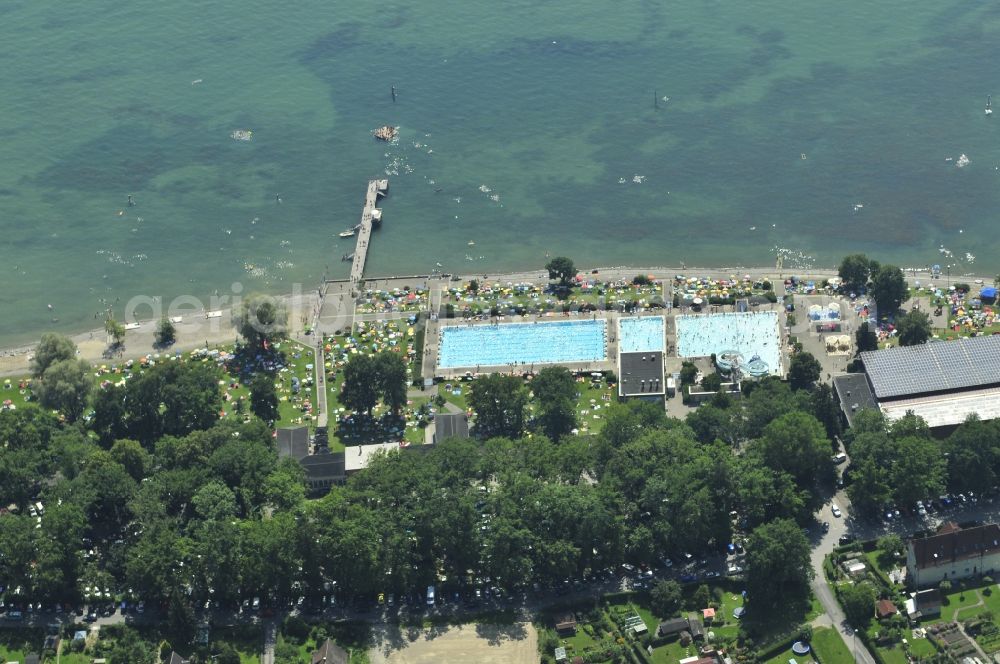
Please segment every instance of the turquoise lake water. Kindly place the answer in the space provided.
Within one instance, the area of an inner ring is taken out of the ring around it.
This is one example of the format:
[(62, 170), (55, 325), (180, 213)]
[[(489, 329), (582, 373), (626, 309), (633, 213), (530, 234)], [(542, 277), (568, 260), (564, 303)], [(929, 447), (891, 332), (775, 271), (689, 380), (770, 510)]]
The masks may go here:
[[(1000, 201), (1000, 118), (984, 117), (986, 95), (1000, 90), (995, 64), (1000, 46), (1000, 8), (998, 4), (920, 0), (898, 3), (719, 2), (466, 0), (460, 3), (397, 1), (370, 3), (305, 0), (296, 3), (84, 0), (69, 4), (11, 0), (0, 5), (0, 266), (0, 345), (32, 339), (45, 329), (85, 330), (104, 302), (137, 294), (204, 297), (239, 280), (246, 290), (287, 292), (296, 281), (313, 288), (323, 275), (347, 276), (340, 255), (352, 249), (335, 234), (358, 221), (367, 178), (390, 174), (384, 226), (372, 242), (369, 274), (428, 272), (438, 261), (449, 271), (539, 268), (547, 252), (570, 255), (580, 264), (772, 265), (780, 248), (792, 263), (832, 266), (847, 251), (861, 251), (902, 265), (955, 264), (952, 274), (1000, 270), (994, 221)], [(401, 127), (396, 145), (376, 142), (369, 132), (383, 123)], [(254, 131), (251, 143), (229, 138), (236, 128)]]

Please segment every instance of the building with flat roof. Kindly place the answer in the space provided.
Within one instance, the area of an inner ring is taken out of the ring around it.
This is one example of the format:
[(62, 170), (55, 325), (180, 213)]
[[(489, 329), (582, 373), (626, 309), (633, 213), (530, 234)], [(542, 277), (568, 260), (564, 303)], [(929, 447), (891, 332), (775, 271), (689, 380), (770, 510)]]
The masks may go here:
[(663, 352), (631, 352), (619, 354), (619, 372), (618, 393), (620, 399), (637, 398), (652, 401), (663, 402), (665, 395), (664, 357)]
[(434, 432), (433, 441), (435, 444), (451, 438), (469, 438), (469, 430), (468, 419), (465, 413), (437, 413), (434, 418)]
[(862, 352), (860, 356), (864, 369), (864, 385), (858, 377), (838, 376), (833, 382), (849, 424), (857, 412), (866, 407), (878, 408), (891, 422), (911, 412), (921, 417), (933, 429), (945, 431), (963, 422), (972, 413), (984, 420), (1000, 418), (1000, 336), (989, 335), (948, 341), (939, 341), (908, 347), (899, 347)]
[(878, 409), (878, 405), (875, 400), (868, 382), (867, 376), (863, 373), (852, 373), (833, 377), (833, 387), (849, 426), (853, 426), (854, 417), (861, 411), (867, 409)]
[(347, 447), (344, 452), (345, 468), (345, 473), (348, 475), (359, 470), (366, 468), (375, 456), (380, 453), (390, 454), (399, 451), (400, 447), (399, 443), (382, 443), (378, 444), (363, 445), (351, 447)]
[(286, 427), (278, 428), (276, 432), (276, 444), (279, 458), (290, 457), (296, 460), (301, 460), (309, 454), (309, 430), (307, 426), (301, 426), (297, 427)]

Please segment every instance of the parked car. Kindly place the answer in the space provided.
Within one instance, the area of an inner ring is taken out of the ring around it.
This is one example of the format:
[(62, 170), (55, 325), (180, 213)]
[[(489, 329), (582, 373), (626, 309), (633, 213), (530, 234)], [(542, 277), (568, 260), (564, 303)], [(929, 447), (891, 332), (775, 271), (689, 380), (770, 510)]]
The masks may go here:
[(831, 511), (833, 515), (833, 516), (838, 518), (842, 516), (842, 513), (840, 509), (836, 504), (832, 504), (831, 507)]

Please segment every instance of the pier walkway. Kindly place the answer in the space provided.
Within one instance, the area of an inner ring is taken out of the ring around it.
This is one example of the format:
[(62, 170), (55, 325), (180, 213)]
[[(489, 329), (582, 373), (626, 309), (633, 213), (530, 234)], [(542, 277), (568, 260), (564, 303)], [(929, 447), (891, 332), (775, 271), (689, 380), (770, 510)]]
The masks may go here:
[(369, 180), (361, 221), (358, 227), (356, 248), (354, 253), (350, 279), (352, 284), (360, 284), (363, 278), (364, 271), (373, 225), (379, 221), (381, 213), (376, 207), (378, 196), (384, 196), (388, 188), (388, 179)]

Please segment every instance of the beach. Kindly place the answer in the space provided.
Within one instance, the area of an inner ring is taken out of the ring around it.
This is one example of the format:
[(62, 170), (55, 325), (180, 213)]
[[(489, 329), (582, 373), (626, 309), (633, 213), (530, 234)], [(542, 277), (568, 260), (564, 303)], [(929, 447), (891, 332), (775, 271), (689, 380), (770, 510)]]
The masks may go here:
[[(410, 317), (411, 311), (392, 314), (356, 313), (350, 284), (341, 280), (328, 282), (323, 288), (324, 298), (319, 297), (319, 289), (280, 297), (289, 314), (289, 336), (310, 345), (315, 343), (306, 331), (329, 333), (348, 328), (353, 322)], [(711, 278), (749, 277), (777, 281), (794, 276), (798, 279), (821, 281), (837, 275), (837, 270), (812, 269), (804, 272), (770, 268), (717, 267), (713, 268), (648, 266), (644, 267), (611, 266), (580, 269), (580, 274), (604, 281), (629, 281), (637, 275), (652, 275), (656, 280), (670, 281), (678, 274)], [(231, 322), (231, 308), (217, 309), (218, 317), (209, 318), (206, 309), (191, 311), (178, 326), (178, 339), (169, 352), (233, 343), (237, 338)], [(154, 319), (138, 320), (139, 328), (126, 331), (125, 345), (116, 357), (132, 359), (163, 351), (153, 346)], [(365, 279), (366, 286), (386, 289), (423, 286), (442, 288), (455, 281), (448, 275), (418, 275), (407, 277), (384, 277)], [(76, 332), (71, 337), (78, 347), (80, 357), (96, 364), (106, 360), (107, 342), (104, 328)], [(26, 375), (33, 343), (0, 349), (0, 376)], [(549, 282), (544, 270), (486, 274), (471, 274), (455, 277), (459, 282), (475, 279), (485, 283), (528, 282), (542, 284)], [(961, 277), (940, 277), (933, 282), (946, 289), (949, 282), (982, 280), (992, 285), (992, 277), (966, 275)], [(905, 273), (910, 285), (916, 282), (926, 285), (932, 282), (931, 273), (911, 269)], [(427, 306), (440, 306), (440, 296), (434, 299), (433, 294)]]

